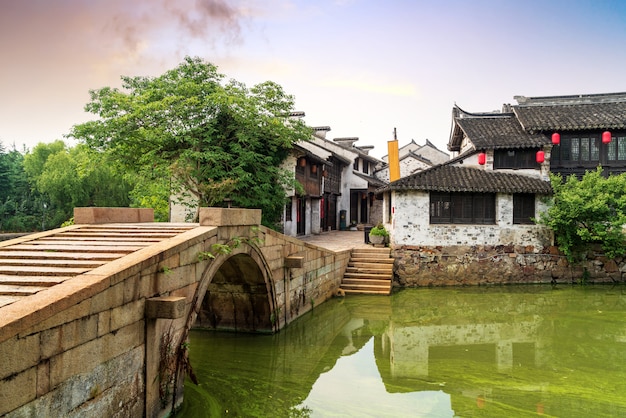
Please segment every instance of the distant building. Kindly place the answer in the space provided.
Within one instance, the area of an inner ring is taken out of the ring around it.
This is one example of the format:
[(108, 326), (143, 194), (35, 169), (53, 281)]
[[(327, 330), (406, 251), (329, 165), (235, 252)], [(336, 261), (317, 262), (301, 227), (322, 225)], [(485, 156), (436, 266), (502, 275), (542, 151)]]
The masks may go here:
[(550, 172), (582, 176), (586, 170), (592, 170), (601, 164), (606, 174), (626, 172), (626, 93), (538, 97), (516, 96), (517, 105), (504, 104), (501, 112), (469, 113), (456, 105), (453, 109), (452, 127), (448, 147), (452, 155), (451, 160), (404, 177), (383, 187), (378, 191), (385, 193), (385, 220), (392, 231), (392, 241), (396, 245), (529, 245), (537, 251), (551, 244), (551, 232), (532, 221), (548, 208), (541, 197), (551, 195)]
[[(535, 224), (532, 219), (545, 208), (543, 200), (536, 197), (551, 194), (552, 189), (548, 179), (549, 161), (545, 160), (545, 153), (549, 152), (550, 142), (546, 135), (526, 132), (512, 113), (470, 113), (454, 106), (452, 126), (448, 148), (452, 153), (453, 158), (446, 162), (402, 178), (385, 186), (381, 190), (386, 192), (386, 221), (391, 223), (393, 245), (457, 246), (462, 245), (532, 245), (539, 249), (551, 244), (551, 234), (546, 228)], [(543, 151), (544, 159), (540, 161), (536, 158), (538, 151)]]
[(351, 224), (372, 224), (382, 221), (382, 202), (375, 199), (374, 191), (387, 183), (374, 177), (373, 173), (383, 165), (381, 160), (369, 155), (372, 146), (357, 146), (358, 137), (326, 139), (326, 135), (330, 130), (330, 126), (316, 127), (311, 140), (297, 144), (290, 157), (285, 163), (285, 168), (293, 167), (296, 180), (303, 186), (304, 192), (299, 194), (297, 190), (288, 190), (289, 201), (285, 207), (283, 226), (283, 232), (290, 236), (317, 234), (323, 231), (349, 228)]
[(574, 174), (580, 177), (588, 170), (595, 170), (600, 164), (606, 174), (617, 174), (626, 172), (626, 93), (610, 93), (608, 94), (594, 94), (562, 96), (534, 97), (516, 96), (517, 105), (511, 106), (511, 110), (525, 131), (544, 135), (550, 139), (553, 133), (558, 135), (560, 141), (552, 147), (550, 155), (550, 171), (564, 175)]
[[(418, 145), (413, 139), (409, 143), (399, 148), (398, 152), (400, 168), (400, 177), (405, 177), (414, 173), (442, 163), (450, 159), (449, 155), (445, 152), (440, 150), (427, 139), (425, 145)], [(388, 155), (384, 155), (381, 160), (385, 163), (375, 174), (376, 177), (388, 183), (391, 176), (389, 174)]]

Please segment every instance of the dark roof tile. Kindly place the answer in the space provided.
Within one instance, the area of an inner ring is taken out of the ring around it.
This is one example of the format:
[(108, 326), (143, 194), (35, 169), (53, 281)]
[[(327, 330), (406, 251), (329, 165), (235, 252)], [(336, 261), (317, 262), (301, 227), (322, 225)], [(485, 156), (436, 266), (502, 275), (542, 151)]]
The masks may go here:
[(520, 105), (512, 107), (520, 122), (527, 131), (557, 131), (599, 129), (626, 129), (626, 101), (618, 102), (586, 103), (539, 105)]
[(549, 143), (547, 136), (539, 133), (529, 133), (524, 130), (513, 114), (501, 114), (490, 116), (466, 116), (456, 118), (456, 122), (465, 134), (474, 145), (476, 149), (532, 148), (541, 147)]
[(506, 172), (488, 170), (442, 164), (400, 179), (378, 190), (378, 192), (393, 190), (410, 190), (456, 192), (505, 193), (526, 193), (551, 194), (552, 190), (550, 182), (534, 177)]

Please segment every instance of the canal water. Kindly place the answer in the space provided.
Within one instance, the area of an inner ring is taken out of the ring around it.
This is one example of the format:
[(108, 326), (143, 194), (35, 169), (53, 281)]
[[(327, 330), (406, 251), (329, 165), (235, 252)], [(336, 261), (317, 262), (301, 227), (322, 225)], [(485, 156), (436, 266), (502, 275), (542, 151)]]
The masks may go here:
[(529, 416), (586, 417), (626, 417), (626, 286), (514, 286), (494, 287), (404, 289), (389, 296), (350, 296), (325, 302), (275, 335), (257, 335), (195, 331), (191, 335), (189, 356), (200, 385), (186, 382), (184, 403), (180, 417), (522, 417)]

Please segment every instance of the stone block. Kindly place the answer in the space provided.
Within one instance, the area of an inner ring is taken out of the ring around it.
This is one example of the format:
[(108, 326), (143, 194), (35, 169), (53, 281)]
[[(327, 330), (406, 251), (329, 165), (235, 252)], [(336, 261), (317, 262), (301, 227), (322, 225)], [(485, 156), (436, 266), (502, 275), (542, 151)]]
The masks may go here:
[(39, 363), (37, 367), (36, 375), (37, 379), (36, 384), (36, 393), (38, 397), (42, 396), (50, 391), (50, 376), (49, 361), (46, 360)]
[(110, 319), (111, 332), (142, 320), (144, 318), (145, 310), (145, 299), (142, 299), (117, 307), (111, 310), (111, 321)]
[(199, 260), (199, 255), (202, 251), (202, 243), (197, 243), (182, 251), (181, 250), (179, 262), (180, 266), (197, 263)]
[(290, 257), (285, 257), (284, 262), (285, 267), (288, 268), (302, 268), (304, 263), (304, 257), (300, 256), (288, 256)]
[(0, 343), (0, 380), (16, 374), (34, 366), (38, 363), (39, 359), (40, 334), (34, 334), (21, 338), (15, 337)]
[(90, 314), (90, 304), (89, 299), (80, 303), (73, 305), (66, 309), (58, 308), (56, 306), (49, 309), (52, 315), (46, 319), (37, 323), (27, 330), (29, 334), (53, 328), (67, 323), (72, 321), (76, 318), (87, 316)]
[(166, 294), (188, 284), (196, 281), (196, 264), (190, 264), (169, 271), (157, 273), (153, 279), (152, 279), (154, 295), (161, 295)]
[(140, 279), (140, 274), (136, 274), (126, 279), (123, 283), (124, 287), (123, 303), (127, 303), (131, 301), (135, 300), (139, 298), (140, 291), (139, 287)]
[(56, 356), (50, 358), (50, 383), (51, 387), (55, 387), (73, 376), (91, 372), (95, 367), (116, 357), (123, 353), (142, 345), (144, 338), (144, 321), (140, 321), (123, 328), (113, 331), (109, 334), (63, 352)]
[(91, 302), (91, 306), (90, 313), (99, 313), (122, 305), (124, 301), (124, 296), (125, 284), (121, 282), (92, 297)]
[(13, 375), (11, 379), (4, 379), (0, 380), (0, 417), (7, 413), (36, 398), (36, 388), (37, 370), (35, 366), (23, 372)]
[(78, 207), (74, 209), (74, 220), (75, 224), (93, 224), (116, 223), (135, 223), (154, 222), (154, 210), (150, 208), (127, 208), (105, 207)]
[(260, 225), (261, 221), (261, 209), (222, 208), (218, 208), (212, 207), (210, 208), (200, 208), (199, 211), (200, 226), (221, 226), (244, 225)]
[(110, 326), (111, 311), (104, 311), (99, 313), (98, 314), (98, 325), (97, 336), (100, 337), (110, 332), (111, 327)]
[(167, 296), (163, 297), (158, 297), (149, 299), (146, 301), (145, 312), (146, 317), (152, 319), (162, 318), (165, 319), (174, 319), (181, 318), (185, 313), (186, 298), (177, 296)]

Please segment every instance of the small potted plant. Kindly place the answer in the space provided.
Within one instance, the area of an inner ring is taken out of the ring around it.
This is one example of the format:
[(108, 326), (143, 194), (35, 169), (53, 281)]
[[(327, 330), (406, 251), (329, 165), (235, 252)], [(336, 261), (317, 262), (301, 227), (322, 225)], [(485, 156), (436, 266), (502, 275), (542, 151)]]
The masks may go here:
[(357, 229), (357, 221), (352, 219), (349, 225), (349, 229), (352, 231), (356, 231)]
[(369, 233), (369, 240), (373, 245), (379, 244), (383, 244), (389, 235), (388, 231), (385, 228), (382, 223), (379, 223), (371, 229)]

